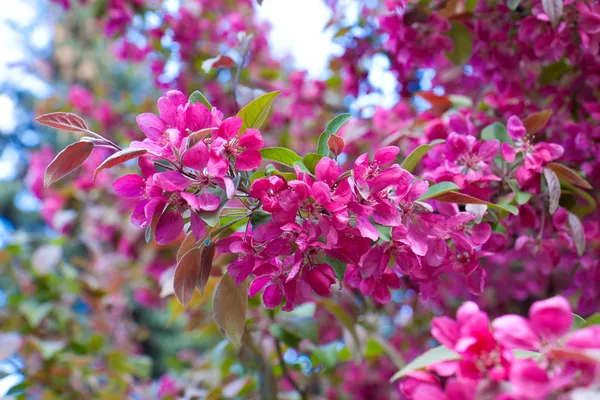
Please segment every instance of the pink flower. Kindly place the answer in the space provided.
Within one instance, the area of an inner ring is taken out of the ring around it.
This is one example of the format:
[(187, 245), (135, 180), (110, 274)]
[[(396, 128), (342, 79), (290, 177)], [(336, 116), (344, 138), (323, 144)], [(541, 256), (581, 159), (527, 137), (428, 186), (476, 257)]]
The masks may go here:
[(233, 117), (227, 119), (220, 123), (212, 148), (220, 155), (221, 154), (226, 157), (234, 157), (236, 168), (241, 171), (249, 171), (258, 167), (262, 161), (262, 157), (259, 151), (265, 144), (258, 130), (254, 129), (247, 129), (239, 136), (239, 132), (242, 126), (242, 119), (238, 117)]

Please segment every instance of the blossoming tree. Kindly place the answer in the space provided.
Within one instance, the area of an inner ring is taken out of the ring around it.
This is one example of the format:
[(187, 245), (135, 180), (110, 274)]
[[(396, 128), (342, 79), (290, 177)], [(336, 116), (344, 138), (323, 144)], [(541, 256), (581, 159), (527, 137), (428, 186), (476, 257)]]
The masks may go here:
[[(358, 5), (358, 18), (348, 18), (347, 2), (326, 1), (333, 13), (328, 25), (345, 50), (329, 62), (330, 79), (317, 81), (272, 56), (268, 44), (268, 27), (256, 20), (253, 1), (187, 1), (175, 12), (144, 0), (60, 1), (67, 14), (94, 12), (93, 20), (111, 46), (111, 57), (137, 71), (130, 85), (120, 85), (117, 72), (71, 83), (68, 95), (40, 105), (36, 122), (69, 133), (70, 143), (56, 154), (48, 147), (33, 156), (25, 183), (44, 203), (41, 215), (48, 225), (70, 239), (27, 249), (14, 245), (3, 255), (13, 261), (9, 327), (1, 340), (25, 357), (25, 386), (16, 388), (40, 396), (139, 396), (151, 398), (506, 399), (574, 399), (598, 397), (600, 332), (596, 326), (600, 292), (597, 212), (599, 105), (596, 91), (600, 77), (600, 7), (593, 1), (534, 0), (512, 1), (449, 0), (416, 2), (393, 0)], [(374, 58), (384, 56), (397, 83), (398, 99), (392, 108), (358, 105), (378, 89), (367, 76)], [(56, 313), (49, 305), (85, 305), (85, 312)], [(181, 345), (168, 347), (161, 332), (170, 326)], [(434, 71), (433, 90), (424, 90), (423, 71)], [(55, 288), (64, 279), (70, 283), (69, 294)], [(60, 379), (48, 383), (46, 372), (54, 370)], [(174, 77), (167, 66), (175, 60), (179, 71)], [(94, 65), (109, 65), (104, 53)], [(153, 83), (140, 77), (152, 73)]]

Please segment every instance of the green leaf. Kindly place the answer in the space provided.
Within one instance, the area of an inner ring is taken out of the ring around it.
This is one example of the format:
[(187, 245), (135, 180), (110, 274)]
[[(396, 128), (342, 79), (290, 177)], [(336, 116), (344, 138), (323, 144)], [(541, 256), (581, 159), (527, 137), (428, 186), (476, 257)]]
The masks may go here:
[(36, 338), (32, 340), (33, 342), (40, 352), (41, 355), (44, 360), (50, 359), (56, 355), (56, 354), (64, 349), (66, 344), (64, 341), (56, 340), (40, 340)]
[(586, 320), (582, 317), (579, 315), (575, 313), (573, 313), (574, 320), (573, 322), (573, 326), (572, 328), (573, 330), (580, 329), (585, 326), (586, 322)]
[(302, 159), (303, 164), (307, 167), (310, 172), (314, 174), (315, 172), (315, 168), (318, 163), (324, 156), (320, 154), (312, 153), (308, 153), (310, 154), (305, 155)]
[(280, 340), (285, 344), (290, 347), (294, 348), (298, 347), (299, 343), (301, 342), (302, 338), (296, 335), (295, 333), (288, 330), (278, 324), (274, 324), (269, 327), (269, 330), (272, 336)]
[(545, 66), (542, 70), (539, 77), (539, 82), (543, 85), (547, 85), (552, 83), (558, 80), (566, 73), (570, 70), (570, 66), (567, 63), (564, 58), (556, 62)]
[(254, 230), (259, 226), (271, 220), (271, 214), (268, 213), (262, 210), (258, 210), (251, 216), (250, 221), (252, 225), (253, 230)]
[(333, 342), (328, 344), (313, 348), (312, 356), (317, 364), (322, 364), (325, 368), (330, 369), (335, 367), (341, 361), (340, 357), (342, 353), (342, 349), (346, 346), (342, 346), (337, 342)]
[(286, 314), (293, 317), (295, 317), (301, 318), (308, 317), (313, 318), (316, 311), (316, 304), (313, 302), (309, 303), (305, 303), (296, 307), (291, 311)]
[(475, 8), (477, 4), (478, 0), (466, 0), (466, 11), (468, 12), (472, 12)]
[(445, 143), (445, 140), (440, 139), (436, 139), (430, 143), (421, 145), (414, 149), (404, 160), (401, 165), (402, 168), (409, 172), (412, 172), (416, 166), (432, 147), (438, 144)]
[(260, 152), (263, 158), (268, 160), (277, 162), (281, 164), (289, 167), (293, 167), (295, 162), (303, 161), (301, 157), (293, 151), (289, 149), (281, 147), (270, 147), (261, 149)]
[(495, 140), (495, 139), (500, 141), (500, 143), (508, 142), (509, 144), (513, 144), (513, 142), (509, 135), (508, 135), (506, 127), (503, 124), (496, 122), (485, 127), (481, 132), (481, 138), (487, 141), (491, 140)]
[(585, 320), (585, 324), (581, 327), (587, 327), (596, 325), (600, 325), (600, 313), (596, 313), (592, 315)]
[(378, 231), (379, 235), (379, 238), (384, 241), (389, 242), (391, 241), (391, 234), (392, 228), (387, 226), (384, 226), (376, 223), (372, 223)]
[(329, 155), (328, 141), (331, 135), (332, 134), (336, 134), (341, 128), (352, 116), (352, 114), (346, 113), (337, 116), (331, 120), (328, 124), (326, 128), (319, 137), (317, 149), (317, 153), (325, 156)]
[(310, 171), (304, 164), (302, 161), (297, 161), (293, 163), (293, 167), (298, 167), (300, 170), (301, 171), (314, 176)]
[(514, 194), (514, 199), (517, 204), (520, 205), (526, 204), (528, 202), (532, 195), (530, 193), (524, 192), (518, 189), (518, 185), (516, 181), (517, 180), (508, 180), (507, 182), (508, 184), (511, 188)]
[(515, 11), (519, 6), (522, 0), (508, 0), (507, 3), (508, 8), (512, 11)]
[(152, 369), (152, 359), (148, 356), (135, 356), (129, 360), (129, 366), (132, 374), (137, 377), (143, 379), (149, 379), (151, 375)]
[(347, 267), (347, 264), (335, 258), (330, 257), (325, 255), (323, 258), (324, 262), (329, 265), (334, 269), (335, 274), (339, 281), (341, 286)]
[(426, 193), (417, 200), (422, 201), (427, 200), (448, 192), (454, 191), (458, 191), (460, 189), (457, 185), (452, 182), (443, 182), (430, 186)]
[(260, 129), (270, 112), (273, 101), (281, 94), (280, 90), (279, 91), (267, 93), (257, 98), (245, 106), (238, 112), (237, 116), (241, 117), (243, 121), (241, 132), (249, 128)]
[(469, 28), (461, 22), (454, 20), (451, 21), (452, 28), (446, 33), (453, 42), (455, 48), (450, 52), (446, 52), (446, 56), (454, 65), (463, 65), (468, 61), (471, 55), (473, 42), (472, 34)]
[(204, 105), (210, 110), (212, 109), (212, 106), (208, 100), (200, 91), (196, 90), (189, 97), (188, 101), (193, 104), (198, 102), (203, 104)]
[(287, 181), (294, 180), (297, 178), (295, 173), (289, 173), (278, 171), (270, 164), (266, 166), (269, 167), (269, 166), (273, 167), (270, 171), (266, 170), (260, 170), (255, 172), (250, 176), (249, 181), (251, 183), (258, 179), (263, 178), (266, 176), (279, 175)]
[(501, 224), (499, 223), (495, 225), (493, 229), (494, 232), (499, 233), (504, 236), (508, 235), (507, 234), (506, 228)]
[(456, 360), (460, 359), (460, 355), (444, 346), (438, 346), (427, 351), (416, 358), (405, 366), (392, 377), (390, 381), (392, 382), (404, 376), (408, 373), (414, 371), (425, 368), (430, 365), (444, 361)]
[(368, 338), (366, 345), (365, 352), (365, 357), (368, 359), (373, 359), (378, 357), (384, 353), (384, 350), (380, 343), (372, 338)]
[(40, 304), (34, 301), (27, 301), (19, 305), (19, 310), (23, 315), (31, 327), (33, 328), (37, 327), (40, 323), (48, 314), (52, 310), (53, 306), (51, 303)]
[(319, 338), (317, 325), (316, 320), (312, 317), (292, 318), (284, 317), (280, 319), (282, 326), (287, 330), (294, 333), (298, 337), (307, 339), (314, 343), (317, 343)]
[(540, 353), (536, 352), (527, 350), (515, 349), (513, 351), (513, 355), (518, 359), (525, 359), (532, 358), (540, 355), (538, 354)]

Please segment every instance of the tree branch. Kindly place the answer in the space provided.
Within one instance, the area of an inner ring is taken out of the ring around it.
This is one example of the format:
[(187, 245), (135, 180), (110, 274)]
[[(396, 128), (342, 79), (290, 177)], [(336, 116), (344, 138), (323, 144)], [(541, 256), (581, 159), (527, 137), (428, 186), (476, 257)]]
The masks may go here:
[(300, 387), (300, 386), (291, 376), (287, 367), (287, 365), (283, 358), (283, 355), (280, 341), (274, 337), (275, 346), (279, 362), (282, 369), (283, 374), (287, 380), (292, 386), (299, 394), (302, 400), (307, 400), (308, 398), (306, 393), (304, 389)]

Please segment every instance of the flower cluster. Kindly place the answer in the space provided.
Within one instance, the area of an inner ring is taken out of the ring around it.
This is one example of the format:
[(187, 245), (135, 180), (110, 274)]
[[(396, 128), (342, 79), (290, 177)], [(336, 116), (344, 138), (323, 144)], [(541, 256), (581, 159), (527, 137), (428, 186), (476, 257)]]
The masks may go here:
[[(158, 101), (159, 116), (148, 113), (137, 116), (137, 122), (147, 139), (131, 142), (131, 149), (142, 149), (147, 152), (137, 160), (143, 176), (132, 174), (121, 177), (113, 185), (116, 193), (122, 196), (139, 200), (131, 219), (132, 223), (139, 227), (148, 227), (156, 215), (157, 219), (155, 234), (159, 244), (170, 243), (182, 233), (184, 226), (184, 213), (190, 212), (191, 228), (198, 241), (205, 236), (207, 226), (198, 213), (215, 211), (220, 207), (222, 199), (231, 199), (236, 190), (233, 178), (241, 171), (249, 171), (259, 166), (262, 160), (259, 149), (263, 147), (263, 140), (258, 129), (246, 129), (241, 132), (242, 120), (238, 117), (223, 119), (223, 114), (215, 108), (211, 110), (201, 103), (191, 103), (180, 91), (170, 91)], [(154, 162), (169, 170), (157, 171)]]
[(267, 308), (274, 308), (286, 297), (285, 309), (289, 310), (309, 299), (311, 292), (328, 297), (337, 278), (380, 303), (390, 301), (390, 289), (398, 289), (401, 283), (399, 276), (405, 276), (420, 285), (425, 296), (434, 295), (440, 276), (445, 273), (458, 273), (467, 278), (474, 293), (480, 290), (483, 280), (476, 251), (489, 238), (491, 231), (489, 224), (473, 225), (474, 215), (449, 207), (443, 208), (443, 212), (434, 213), (432, 206), (419, 200), (427, 191), (429, 183), (418, 179), (394, 162), (399, 152), (398, 147), (390, 146), (377, 151), (371, 160), (366, 153), (356, 160), (352, 171), (344, 172), (335, 160), (324, 156), (316, 165), (314, 175), (297, 167), (293, 179), (287, 181), (277, 174), (255, 180), (250, 187), (250, 195), (266, 216), (266, 221), (253, 229), (222, 240), (216, 245), (220, 251), (238, 254), (238, 259), (229, 266), (228, 271), (239, 284), (252, 274), (255, 278), (248, 289), (252, 297), (265, 287), (263, 298)]
[(573, 330), (574, 315), (566, 298), (558, 296), (533, 303), (529, 311), (529, 318), (510, 314), (495, 319), (490, 323), (488, 315), (472, 302), (465, 303), (458, 309), (456, 320), (446, 317), (437, 317), (432, 320), (431, 333), (444, 347), (454, 352), (458, 359), (451, 357), (447, 360), (429, 365), (426, 371), (409, 372), (401, 384), (402, 392), (410, 399), (434, 398), (439, 399), (474, 399), (484, 395), (490, 398), (512, 400), (546, 399), (556, 394), (569, 398), (567, 394), (597, 383), (597, 372), (600, 367), (597, 352), (600, 347), (600, 327), (594, 326)]

